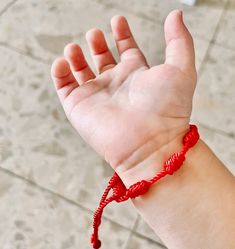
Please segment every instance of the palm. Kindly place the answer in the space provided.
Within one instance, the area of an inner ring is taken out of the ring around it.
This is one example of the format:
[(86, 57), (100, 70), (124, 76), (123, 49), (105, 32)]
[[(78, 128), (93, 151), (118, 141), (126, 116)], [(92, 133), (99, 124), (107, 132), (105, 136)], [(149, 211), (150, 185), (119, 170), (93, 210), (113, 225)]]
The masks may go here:
[[(59, 88), (58, 92), (61, 99), (67, 116), (75, 128), (83, 138), (115, 168), (137, 150), (145, 146), (150, 140), (152, 146), (160, 147), (159, 142), (163, 134), (169, 140), (176, 136), (186, 128), (190, 119), (192, 98), (195, 82), (195, 77), (184, 73), (181, 69), (173, 65), (165, 64), (149, 68), (140, 50), (136, 47), (121, 50), (121, 61), (115, 65), (114, 60), (110, 52), (104, 44), (104, 46), (108, 51), (100, 53), (100, 47), (93, 43), (93, 48), (91, 40), (91, 50), (97, 55), (108, 53), (109, 61), (105, 68), (102, 64), (108, 58), (101, 58), (95, 57), (98, 69), (101, 73), (96, 77), (84, 61), (85, 65), (81, 66), (83, 57), (80, 48), (72, 45), (68, 48), (66, 53), (71, 67), (76, 69), (74, 74), (66, 74), (70, 79), (70, 83), (63, 85)], [(104, 42), (98, 35), (93, 33), (91, 39), (99, 40), (100, 43)], [(77, 73), (79, 67), (86, 70), (86, 75), (81, 73)], [(74, 53), (80, 56), (80, 61), (76, 62)], [(132, 44), (136, 45), (133, 39)], [(120, 51), (120, 44), (117, 44)], [(168, 137), (164, 134), (171, 134)], [(80, 82), (81, 86), (77, 87)]]

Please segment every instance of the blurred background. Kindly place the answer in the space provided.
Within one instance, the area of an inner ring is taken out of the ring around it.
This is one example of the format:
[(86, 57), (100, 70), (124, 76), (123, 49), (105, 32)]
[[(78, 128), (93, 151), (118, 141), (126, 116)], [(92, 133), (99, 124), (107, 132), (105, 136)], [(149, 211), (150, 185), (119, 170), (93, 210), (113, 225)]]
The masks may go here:
[[(177, 8), (183, 9), (185, 21), (194, 38), (196, 51), (196, 61), (198, 73), (198, 86), (195, 94), (192, 121), (199, 125), (201, 135), (231, 171), (235, 174), (235, 56), (235, 0), (210, 0), (198, 1), (195, 6), (182, 5), (179, 0), (127, 0), (123, 1), (108, 0), (0, 0), (0, 249), (88, 249), (91, 230), (92, 215), (112, 171), (102, 158), (86, 145), (70, 125), (65, 116), (59, 103), (50, 78), (50, 64), (55, 57), (62, 55), (64, 45), (72, 41), (80, 43), (85, 52), (89, 52), (83, 36), (87, 30), (94, 27), (101, 28), (105, 33), (112, 50), (116, 55), (109, 22), (110, 18), (117, 13), (127, 17), (135, 35), (151, 66), (164, 61), (163, 23), (166, 16), (170, 10)], [(130, 203), (110, 205), (105, 212), (101, 232), (104, 248), (121, 249), (154, 249), (166, 248), (136, 213)]]

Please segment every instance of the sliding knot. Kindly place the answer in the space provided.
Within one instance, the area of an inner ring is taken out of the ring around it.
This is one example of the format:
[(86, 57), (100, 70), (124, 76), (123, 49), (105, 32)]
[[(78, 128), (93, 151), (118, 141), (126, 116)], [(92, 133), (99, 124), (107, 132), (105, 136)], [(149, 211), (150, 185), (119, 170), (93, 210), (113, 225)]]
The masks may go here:
[(130, 186), (128, 190), (127, 188), (126, 195), (130, 198), (135, 198), (146, 193), (149, 189), (150, 187), (150, 183), (148, 181), (144, 180), (140, 181)]
[(123, 196), (126, 192), (126, 188), (120, 177), (116, 174), (117, 175), (115, 183), (113, 187), (112, 186), (113, 191), (113, 195), (117, 197), (119, 197)]
[(184, 153), (180, 152), (176, 153), (175, 153), (164, 163), (164, 167), (167, 173), (171, 175), (177, 170), (180, 168), (183, 163), (185, 159), (185, 157)]
[(190, 131), (184, 136), (183, 141), (183, 145), (185, 145), (189, 148), (193, 147), (197, 142), (199, 138), (199, 135), (197, 127), (194, 125), (190, 125)]

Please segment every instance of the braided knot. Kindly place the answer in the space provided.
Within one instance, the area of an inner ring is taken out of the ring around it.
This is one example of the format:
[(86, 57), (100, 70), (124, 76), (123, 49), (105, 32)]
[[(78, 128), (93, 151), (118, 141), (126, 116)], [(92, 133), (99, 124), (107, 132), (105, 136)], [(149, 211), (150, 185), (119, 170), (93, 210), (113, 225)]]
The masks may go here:
[(185, 157), (184, 153), (180, 152), (176, 153), (174, 153), (164, 164), (164, 168), (168, 174), (172, 175), (175, 171), (179, 169), (183, 163), (185, 159)]
[(90, 240), (93, 247), (93, 249), (99, 249), (101, 246), (101, 241), (98, 239), (96, 237), (93, 233), (91, 236), (91, 239)]
[(130, 186), (128, 190), (127, 188), (126, 195), (130, 198), (135, 198), (146, 193), (149, 189), (150, 187), (150, 183), (148, 181), (144, 180), (140, 181)]
[(199, 134), (196, 126), (194, 125), (190, 125), (190, 131), (184, 136), (183, 141), (183, 145), (185, 145), (189, 148), (193, 147), (197, 142), (199, 138)]
[(114, 186), (113, 187), (113, 192), (114, 196), (115, 196), (119, 197), (124, 195), (126, 192), (126, 187), (122, 184), (119, 183)]

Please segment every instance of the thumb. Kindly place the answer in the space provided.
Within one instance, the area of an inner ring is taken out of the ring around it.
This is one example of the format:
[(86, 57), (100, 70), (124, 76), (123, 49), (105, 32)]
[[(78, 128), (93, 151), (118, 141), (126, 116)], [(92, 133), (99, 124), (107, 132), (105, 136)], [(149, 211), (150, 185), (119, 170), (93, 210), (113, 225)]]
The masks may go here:
[(165, 63), (175, 66), (192, 78), (196, 78), (195, 59), (193, 40), (191, 35), (188, 30), (183, 21), (182, 11), (178, 10), (174, 10), (167, 16), (164, 27), (165, 36), (166, 44), (166, 55)]

